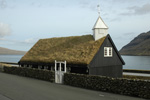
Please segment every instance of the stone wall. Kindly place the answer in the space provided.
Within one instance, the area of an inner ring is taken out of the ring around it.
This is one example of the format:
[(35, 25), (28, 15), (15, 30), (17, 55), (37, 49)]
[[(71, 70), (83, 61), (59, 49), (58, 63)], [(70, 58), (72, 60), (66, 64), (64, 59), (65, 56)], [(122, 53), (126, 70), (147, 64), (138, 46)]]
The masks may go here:
[(2, 63), (0, 63), (0, 72), (1, 72), (5, 71), (3, 70), (4, 68), (4, 66), (11, 67), (10, 65)]
[(4, 72), (6, 73), (18, 75), (28, 77), (39, 79), (48, 81), (53, 82), (55, 81), (55, 73), (53, 71), (38, 69), (29, 68), (17, 67), (4, 67)]
[[(146, 80), (131, 79), (119, 78), (113, 78), (101, 76), (87, 75), (81, 74), (65, 73), (64, 78), (64, 84), (78, 87), (95, 90), (108, 92), (120, 94), (126, 95), (139, 97), (143, 98), (150, 99), (150, 81)], [(52, 82), (56, 81), (55, 80), (55, 74), (53, 71), (36, 69), (31, 68), (13, 67), (4, 67), (4, 72), (6, 73), (18, 75), (28, 77), (44, 80)]]
[(150, 99), (150, 81), (136, 80), (127, 79), (119, 78), (113, 78), (101, 76), (94, 76), (88, 75), (74, 74), (66, 73), (64, 76), (64, 84), (78, 87), (90, 89), (94, 90), (103, 91), (114, 93), (126, 95), (139, 97), (143, 98)]

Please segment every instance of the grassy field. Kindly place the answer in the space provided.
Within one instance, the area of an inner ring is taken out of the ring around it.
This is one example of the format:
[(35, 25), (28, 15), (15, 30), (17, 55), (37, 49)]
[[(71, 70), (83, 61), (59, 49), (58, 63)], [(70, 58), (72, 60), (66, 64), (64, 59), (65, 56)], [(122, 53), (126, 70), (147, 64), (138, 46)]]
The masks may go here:
[(123, 78), (131, 79), (135, 80), (133, 79), (138, 80), (136, 79), (143, 80), (150, 80), (150, 77), (142, 76), (137, 76), (127, 75), (123, 75)]

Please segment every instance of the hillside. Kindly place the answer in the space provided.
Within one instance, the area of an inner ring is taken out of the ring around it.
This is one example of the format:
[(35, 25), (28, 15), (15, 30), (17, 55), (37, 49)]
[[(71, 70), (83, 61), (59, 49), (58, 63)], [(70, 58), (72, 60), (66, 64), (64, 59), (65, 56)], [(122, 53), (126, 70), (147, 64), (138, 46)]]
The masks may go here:
[(27, 52), (23, 51), (18, 51), (5, 48), (0, 47), (0, 55), (23, 55)]
[(150, 56), (150, 31), (146, 33), (142, 33), (133, 39), (130, 43), (126, 45), (120, 50), (120, 54), (125, 55), (130, 55), (145, 56)]

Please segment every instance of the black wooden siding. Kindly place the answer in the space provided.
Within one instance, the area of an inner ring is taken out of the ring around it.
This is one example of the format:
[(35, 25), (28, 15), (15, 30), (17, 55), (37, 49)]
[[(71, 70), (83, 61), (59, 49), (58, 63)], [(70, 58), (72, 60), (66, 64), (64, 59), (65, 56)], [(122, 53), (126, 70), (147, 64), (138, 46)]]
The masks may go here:
[[(102, 45), (97, 53), (89, 65), (89, 74), (96, 75), (100, 75), (112, 77), (122, 77), (122, 66), (123, 64), (121, 60), (118, 55), (118, 52), (114, 46), (110, 37), (107, 37), (104, 41)], [(111, 57), (104, 57), (104, 47), (112, 47), (113, 52), (113, 56)]]
[(117, 78), (118, 77), (122, 77), (122, 66), (121, 65), (119, 66), (108, 66), (94, 67), (90, 68), (90, 73), (88, 74), (93, 75), (99, 75), (111, 77)]

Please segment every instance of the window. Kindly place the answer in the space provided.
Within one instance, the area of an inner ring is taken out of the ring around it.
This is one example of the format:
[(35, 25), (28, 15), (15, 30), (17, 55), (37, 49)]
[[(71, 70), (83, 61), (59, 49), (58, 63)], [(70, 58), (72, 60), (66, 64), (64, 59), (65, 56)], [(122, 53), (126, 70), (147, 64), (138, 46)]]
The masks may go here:
[(26, 68), (28, 66), (26, 65), (22, 66)]
[(29, 65), (29, 68), (32, 68), (32, 65)]
[(42, 66), (40, 65), (39, 64), (38, 69), (42, 69)]
[(112, 57), (113, 53), (112, 55), (112, 47), (104, 47), (104, 57)]
[(48, 69), (48, 66), (44, 66), (44, 69)]

